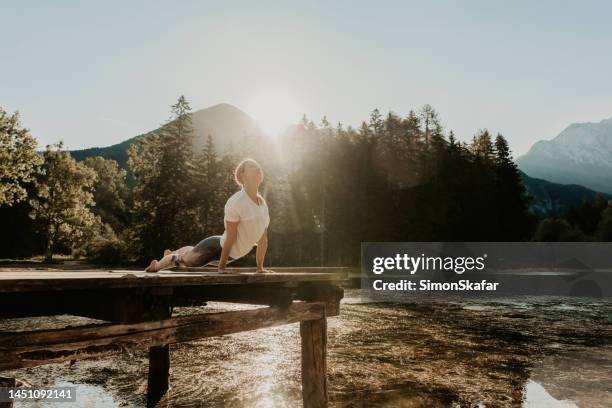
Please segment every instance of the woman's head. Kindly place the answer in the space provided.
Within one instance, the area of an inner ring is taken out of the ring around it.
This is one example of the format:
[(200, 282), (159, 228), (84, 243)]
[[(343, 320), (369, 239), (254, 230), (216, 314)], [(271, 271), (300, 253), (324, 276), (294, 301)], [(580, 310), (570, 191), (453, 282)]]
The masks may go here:
[(263, 180), (263, 170), (257, 161), (251, 158), (246, 158), (237, 165), (234, 174), (235, 180), (240, 187), (253, 186), (259, 186)]

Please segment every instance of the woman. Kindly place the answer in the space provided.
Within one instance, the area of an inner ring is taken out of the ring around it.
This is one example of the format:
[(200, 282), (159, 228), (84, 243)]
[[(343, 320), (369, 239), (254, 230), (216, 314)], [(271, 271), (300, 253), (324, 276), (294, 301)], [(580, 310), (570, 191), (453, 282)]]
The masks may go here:
[(225, 230), (223, 234), (210, 236), (204, 239), (195, 246), (186, 246), (174, 251), (165, 250), (162, 260), (152, 260), (145, 272), (154, 272), (174, 266), (203, 266), (214, 260), (219, 260), (218, 271), (222, 273), (227, 273), (226, 264), (242, 257), (250, 252), (253, 246), (257, 245), (256, 256), (257, 272), (274, 272), (263, 268), (265, 254), (267, 249), (267, 230), (270, 220), (267, 204), (258, 191), (260, 185), (263, 180), (263, 171), (261, 167), (254, 159), (246, 158), (236, 166), (234, 174), (235, 181), (242, 188), (227, 200), (224, 210), (224, 220)]

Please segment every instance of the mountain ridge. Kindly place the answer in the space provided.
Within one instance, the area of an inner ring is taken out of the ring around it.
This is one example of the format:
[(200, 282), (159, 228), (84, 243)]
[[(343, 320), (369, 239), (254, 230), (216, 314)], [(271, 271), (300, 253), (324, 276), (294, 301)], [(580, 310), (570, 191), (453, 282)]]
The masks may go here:
[[(246, 138), (268, 138), (256, 121), (241, 109), (229, 103), (223, 102), (190, 113), (195, 135), (195, 145), (197, 149), (203, 147), (209, 133), (213, 138), (217, 152), (222, 153), (232, 149), (236, 145), (240, 145)], [(157, 132), (161, 128), (157, 128), (122, 141), (113, 145), (74, 150), (69, 153), (78, 161), (94, 156), (100, 156), (117, 161), (122, 168), (127, 168), (127, 150), (137, 139), (153, 132)]]
[[(210, 132), (219, 153), (232, 149), (232, 143), (236, 143), (237, 147), (244, 148), (245, 132), (250, 132), (255, 139), (255, 147), (261, 150), (264, 140), (256, 138), (266, 137), (257, 124), (247, 113), (228, 103), (220, 103), (192, 112), (192, 120), (198, 141), (197, 146), (201, 147)], [(596, 191), (583, 186), (569, 183), (556, 183), (542, 177), (534, 177), (531, 173), (521, 172), (523, 182), (528, 191), (534, 198), (531, 208), (534, 213), (541, 214), (562, 214), (568, 211), (570, 207), (580, 206), (583, 200), (595, 201)], [(113, 145), (102, 147), (94, 147), (70, 152), (76, 160), (81, 160), (93, 156), (100, 156), (110, 159), (116, 160), (121, 167), (127, 169), (127, 150), (133, 142), (151, 132), (146, 132)], [(288, 127), (287, 132), (291, 132), (292, 127)]]
[[(533, 201), (531, 205), (532, 212), (543, 215), (565, 215), (572, 207), (576, 208), (581, 206), (584, 201), (595, 203), (598, 192), (577, 184), (563, 184), (551, 182), (543, 179), (532, 177), (519, 170), (522, 181), (529, 194), (533, 197)], [(602, 193), (605, 200), (612, 199), (612, 195), (604, 193)]]
[(532, 177), (539, 178), (562, 184), (579, 184), (591, 189), (608, 193), (612, 193), (612, 117), (596, 122), (573, 123), (568, 126), (552, 140), (541, 140), (535, 143), (527, 153), (517, 158), (516, 162), (519, 168)]

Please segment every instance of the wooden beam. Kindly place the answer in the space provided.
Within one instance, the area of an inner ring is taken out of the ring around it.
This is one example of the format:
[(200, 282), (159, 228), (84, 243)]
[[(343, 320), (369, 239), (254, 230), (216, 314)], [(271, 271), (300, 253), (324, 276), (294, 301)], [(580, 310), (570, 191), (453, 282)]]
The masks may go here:
[(20, 293), (6, 293), (0, 295), (0, 318), (9, 318), (66, 314), (98, 319), (116, 323), (133, 323), (157, 319), (156, 314), (171, 306), (203, 306), (208, 301), (217, 301), (272, 306), (284, 306), (292, 304), (299, 282), (288, 283), (264, 283), (241, 285), (217, 285), (122, 289), (87, 291), (64, 291), (60, 297), (57, 292), (32, 293), (30, 297)]
[(16, 333), (0, 333), (0, 371), (113, 354), (126, 348), (163, 346), (175, 343), (292, 323), (308, 320), (320, 319), (325, 316), (325, 304), (321, 302), (295, 302), (287, 307), (267, 307), (243, 311), (211, 313), (131, 324), (112, 324), (90, 325), (72, 328)]
[(0, 296), (0, 318), (10, 318), (59, 314), (68, 314), (98, 319), (116, 323), (129, 323), (156, 320), (155, 314), (171, 306), (198, 306), (205, 305), (207, 301), (216, 301), (274, 306), (287, 306), (295, 299), (306, 301), (324, 301), (327, 305), (327, 316), (335, 316), (339, 314), (339, 302), (343, 295), (343, 288), (326, 283), (296, 282), (283, 282), (281, 283), (262, 283), (242, 285), (221, 284), (217, 285), (97, 290), (93, 291), (79, 290), (64, 291), (60, 297), (55, 291), (50, 292), (34, 293), (29, 298), (20, 293), (5, 293)]
[(81, 291), (77, 290), (65, 291), (60, 295), (56, 291), (39, 293), (35, 292), (28, 295), (21, 293), (4, 293), (0, 295), (0, 318), (9, 318), (66, 314), (91, 318), (118, 323), (128, 323), (139, 322), (156, 319), (157, 315), (167, 309), (171, 294), (162, 293), (158, 294), (159, 290), (172, 291), (173, 287), (164, 287), (162, 288), (147, 288)]
[(323, 408), (327, 407), (328, 401), (326, 357), (327, 349), (327, 326), (326, 317), (319, 319), (300, 322), (302, 382), (303, 404), (304, 408)]
[(319, 282), (301, 282), (297, 289), (295, 299), (310, 302), (325, 302), (327, 308), (326, 313), (326, 317), (337, 316), (340, 312), (340, 302), (344, 295), (344, 289), (339, 286), (327, 284)]

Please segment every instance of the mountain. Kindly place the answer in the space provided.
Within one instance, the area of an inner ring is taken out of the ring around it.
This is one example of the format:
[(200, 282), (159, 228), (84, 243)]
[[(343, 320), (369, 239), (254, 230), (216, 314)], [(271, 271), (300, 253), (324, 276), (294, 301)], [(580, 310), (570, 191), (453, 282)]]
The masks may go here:
[[(193, 126), (195, 131), (195, 148), (201, 148), (204, 144), (208, 135), (212, 136), (218, 153), (223, 153), (236, 148), (243, 148), (247, 145), (258, 145), (269, 139), (259, 127), (256, 121), (244, 112), (231, 104), (222, 103), (191, 113)], [(127, 168), (127, 150), (131, 144), (146, 133), (144, 133), (117, 144), (105, 147), (97, 147), (72, 151), (72, 156), (77, 160), (82, 160), (88, 157), (99, 156), (116, 160), (122, 168)]]
[[(594, 203), (597, 192), (579, 185), (567, 185), (555, 183), (540, 179), (531, 177), (521, 171), (523, 183), (529, 193), (534, 198), (530, 209), (537, 214), (565, 214), (572, 207), (580, 207), (585, 200)], [(609, 200), (612, 196), (608, 194), (604, 194), (604, 199)]]
[(552, 140), (536, 142), (527, 153), (517, 159), (517, 164), (520, 169), (531, 176), (544, 179), (563, 184), (579, 184), (594, 190), (612, 193), (612, 118), (603, 120), (598, 123), (576, 123), (569, 126)]

